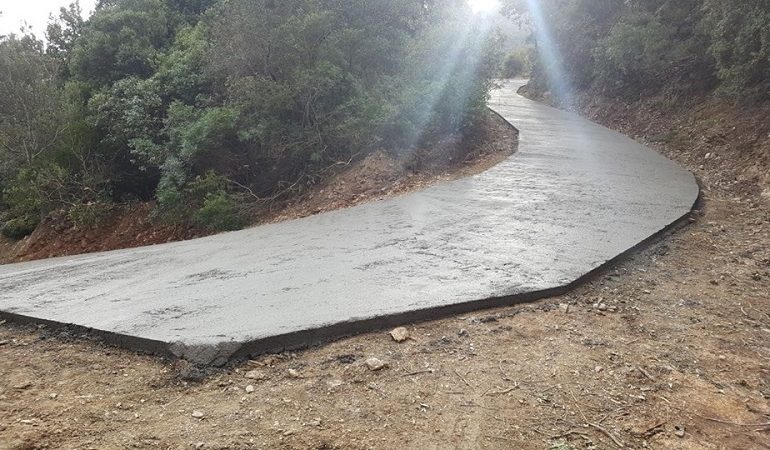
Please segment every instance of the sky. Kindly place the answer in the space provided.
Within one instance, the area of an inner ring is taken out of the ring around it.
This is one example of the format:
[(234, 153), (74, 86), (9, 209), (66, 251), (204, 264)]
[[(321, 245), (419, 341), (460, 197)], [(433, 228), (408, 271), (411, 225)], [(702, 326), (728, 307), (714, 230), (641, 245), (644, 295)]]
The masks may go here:
[[(49, 16), (52, 12), (56, 17), (60, 8), (67, 6), (75, 0), (0, 0), (0, 35), (12, 33), (18, 33), (21, 24), (25, 21), (33, 27), (34, 34), (39, 38), (43, 39)], [(93, 10), (96, 0), (80, 0), (81, 8), (86, 16)]]

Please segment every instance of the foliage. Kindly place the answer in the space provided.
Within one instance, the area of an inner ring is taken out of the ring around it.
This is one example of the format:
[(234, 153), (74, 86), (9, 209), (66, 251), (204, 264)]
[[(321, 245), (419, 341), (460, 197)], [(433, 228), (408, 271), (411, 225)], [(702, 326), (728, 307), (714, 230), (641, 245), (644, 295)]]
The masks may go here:
[(68, 209), (75, 220), (88, 222), (113, 202), (157, 199), (158, 216), (218, 230), (244, 226), (240, 205), (245, 198), (276, 197), (289, 186), (302, 187), (317, 180), (326, 166), (377, 150), (410, 151), (452, 134), (465, 133), (476, 127), (498, 66), (493, 35), (480, 20), (470, 20), (465, 0), (285, 0), (100, 0), (92, 17), (83, 21), (77, 3), (63, 9), (47, 29), (48, 48), (30, 35), (0, 39), (0, 96), (15, 100), (0, 104), (0, 186), (4, 187), (3, 207), (8, 218), (40, 218), (53, 209)]
[[(665, 90), (670, 93), (706, 92), (715, 89), (737, 100), (753, 99), (757, 100), (770, 99), (770, 6), (769, 0), (725, 2), (717, 0), (635, 0), (623, 2), (608, 0), (550, 0), (538, 2), (537, 12), (542, 19), (535, 34), (538, 42), (539, 57), (533, 71), (533, 85), (542, 90), (552, 89), (553, 79), (557, 78), (567, 82), (574, 89), (593, 89), (614, 94), (635, 95)], [(509, 0), (509, 7), (520, 9), (533, 2)], [(557, 55), (562, 70), (556, 75), (552, 54)]]
[(70, 222), (77, 226), (93, 227), (99, 225), (109, 214), (112, 211), (113, 205), (109, 203), (97, 202), (93, 202), (89, 203), (81, 203), (73, 205), (67, 210), (67, 217)]
[(530, 53), (529, 49), (523, 48), (516, 48), (506, 55), (503, 61), (501, 69), (501, 78), (515, 78), (529, 75), (531, 68)]
[(728, 3), (712, 0), (706, 0), (707, 10), (704, 26), (709, 32), (712, 42), (709, 50), (716, 62), (717, 75), (721, 83), (722, 90), (729, 95), (750, 97), (756, 100), (770, 99), (770, 0), (736, 0)]
[(18, 37), (13, 36), (0, 41), (0, 96), (3, 100), (0, 104), (0, 179), (5, 180), (12, 178), (19, 167), (29, 167), (52, 153), (65, 126), (60, 113), (61, 107), (61, 97), (57, 82), (57, 68), (55, 62), (45, 55), (42, 43), (31, 36)]
[(7, 238), (16, 240), (21, 239), (31, 234), (36, 228), (39, 222), (40, 221), (30, 217), (17, 217), (5, 222), (1, 228), (0, 233)]
[(243, 214), (233, 196), (223, 191), (207, 195), (201, 208), (196, 212), (194, 217), (195, 223), (203, 228), (214, 231), (233, 231), (243, 228), (247, 223)]

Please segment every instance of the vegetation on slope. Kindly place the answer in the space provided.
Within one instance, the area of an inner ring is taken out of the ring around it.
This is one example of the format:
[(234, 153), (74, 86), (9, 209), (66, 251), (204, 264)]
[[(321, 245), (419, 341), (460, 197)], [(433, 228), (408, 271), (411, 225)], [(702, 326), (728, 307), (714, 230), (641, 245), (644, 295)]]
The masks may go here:
[[(557, 95), (561, 92), (590, 91), (631, 98), (665, 92), (674, 98), (715, 91), (730, 99), (743, 102), (762, 102), (770, 100), (770, 0), (738, 0), (727, 2), (716, 0), (637, 0), (623, 2), (611, 0), (511, 0), (507, 3), (512, 11), (527, 11), (533, 13), (539, 55), (533, 73), (533, 88)], [(564, 83), (567, 89), (559, 89), (558, 83)]]
[(0, 221), (5, 235), (16, 237), (27, 235), (49, 211), (65, 209), (74, 221), (96, 221), (110, 204), (135, 200), (157, 200), (157, 217), (222, 230), (244, 227), (243, 205), (314, 184), (325, 167), (378, 151), (407, 152), (449, 136), (468, 134), (479, 124), (496, 67), (495, 41), (483, 21), (470, 21), (465, 1), (357, 0), (101, 0), (92, 18), (83, 22), (77, 3), (64, 10), (47, 31), (48, 46), (31, 34), (0, 37), (0, 153)]

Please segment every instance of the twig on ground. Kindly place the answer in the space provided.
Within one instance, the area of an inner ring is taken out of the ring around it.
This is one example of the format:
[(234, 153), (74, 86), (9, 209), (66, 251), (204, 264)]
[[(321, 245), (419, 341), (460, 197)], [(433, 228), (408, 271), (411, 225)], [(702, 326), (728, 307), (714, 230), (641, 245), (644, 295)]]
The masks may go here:
[(514, 386), (503, 390), (490, 392), (489, 390), (485, 395), (503, 395), (509, 393), (518, 388), (518, 383), (514, 383), (516, 384)]
[(183, 398), (185, 396), (181, 395), (176, 398), (172, 400), (161, 406), (161, 408), (165, 409), (166, 408), (170, 405)]
[(455, 369), (454, 371), (457, 376), (469, 387), (472, 389), (475, 389), (474, 386), (469, 383), (466, 378), (461, 375), (458, 370)]
[(583, 419), (585, 423), (589, 423), (587, 418), (580, 407), (576, 398), (574, 394), (571, 389), (568, 388), (568, 391), (570, 394), (578, 411)]
[(646, 377), (655, 383), (656, 379), (648, 373), (645, 369), (640, 366), (637, 366), (638, 370)]
[(631, 433), (640, 437), (649, 438), (655, 435), (664, 431), (663, 426), (669, 421), (665, 420), (657, 423), (643, 432), (639, 433)]
[(426, 370), (421, 370), (408, 373), (401, 375), (403, 377), (408, 377), (417, 375), (422, 374), (429, 373), (433, 373), (436, 371), (433, 369), (424, 369)]
[(592, 423), (588, 423), (588, 425), (598, 430), (604, 434), (608, 437), (620, 448), (625, 448), (624, 444), (615, 437), (614, 435), (604, 428), (597, 424)]
[(556, 439), (572, 435), (578, 435), (585, 438), (588, 438), (589, 436), (588, 434), (575, 430), (570, 430), (566, 432), (558, 435), (551, 435), (550, 437), (554, 439)]

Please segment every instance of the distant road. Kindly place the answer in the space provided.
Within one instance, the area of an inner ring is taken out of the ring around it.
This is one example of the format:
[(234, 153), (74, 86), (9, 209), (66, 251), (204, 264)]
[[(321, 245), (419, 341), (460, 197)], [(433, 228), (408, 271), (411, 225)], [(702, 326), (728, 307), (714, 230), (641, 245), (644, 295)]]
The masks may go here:
[(204, 364), (222, 364), (232, 357), (295, 348), (353, 333), (552, 295), (690, 213), (700, 190), (693, 176), (670, 160), (620, 134), (579, 117), (528, 100), (515, 93), (524, 81), (508, 81), (494, 93), (490, 106), (520, 130), (519, 152), (487, 172), (398, 197), (292, 221), (194, 240), (119, 251), (0, 266), (0, 315), (15, 320), (41, 320), (56, 324), (74, 324), (95, 330), (114, 344), (160, 353), (171, 353)]

